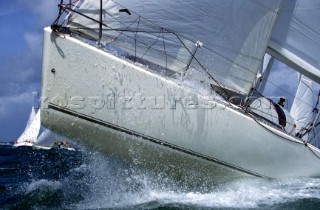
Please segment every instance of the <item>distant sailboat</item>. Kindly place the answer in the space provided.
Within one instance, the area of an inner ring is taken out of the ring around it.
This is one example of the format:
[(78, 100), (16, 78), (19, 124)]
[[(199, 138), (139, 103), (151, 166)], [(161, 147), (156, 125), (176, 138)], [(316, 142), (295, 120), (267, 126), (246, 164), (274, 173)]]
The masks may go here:
[(38, 137), (41, 125), (40, 116), (40, 109), (36, 114), (34, 107), (32, 107), (27, 124), (25, 129), (21, 135), (15, 143), (14, 146), (18, 147), (19, 146), (30, 146), (34, 145), (37, 141), (37, 137)]
[(41, 133), (37, 139), (36, 143), (31, 146), (36, 149), (41, 149), (48, 150), (52, 148), (51, 142), (47, 142), (51, 133), (51, 131), (45, 128), (44, 129)]

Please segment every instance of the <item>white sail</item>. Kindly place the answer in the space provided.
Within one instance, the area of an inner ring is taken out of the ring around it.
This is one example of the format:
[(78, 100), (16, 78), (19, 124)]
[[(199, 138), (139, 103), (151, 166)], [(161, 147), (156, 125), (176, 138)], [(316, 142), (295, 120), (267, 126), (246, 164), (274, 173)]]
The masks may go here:
[(262, 66), (261, 67), (261, 72), (259, 72), (263, 75), (266, 71), (273, 57), (270, 55), (266, 53), (263, 58)]
[[(174, 1), (170, 0), (156, 1), (158, 0), (140, 1), (113, 0), (103, 0), (103, 21), (107, 26), (103, 26), (103, 34), (101, 41), (106, 42), (119, 49), (118, 52), (131, 54), (173, 71), (185, 71), (191, 57), (190, 53), (195, 52), (195, 42), (199, 40), (203, 43), (203, 47), (197, 50), (196, 57), (211, 75), (224, 86), (241, 93), (248, 93), (251, 88), (266, 48), (282, 1), (276, 0), (260, 1), (234, 0), (208, 0), (190, 1), (178, 0)], [(100, 1), (85, 1), (80, 7), (79, 12), (93, 19), (89, 19), (79, 14), (74, 14), (67, 26), (97, 40), (99, 39), (99, 23), (93, 20), (100, 21)], [(199, 68), (198, 62), (192, 62), (193, 66)], [(124, 12), (118, 10), (126, 8), (130, 11)], [(176, 33), (167, 33), (172, 31)]]
[(40, 109), (35, 116), (32, 121), (26, 128), (22, 134), (18, 139), (16, 143), (17, 144), (26, 142), (31, 143), (36, 143), (40, 128), (41, 124), (40, 117)]
[(50, 137), (52, 136), (52, 132), (48, 129), (44, 128), (44, 129), (41, 133), (37, 140), (36, 144), (42, 146), (47, 146), (52, 145), (52, 139)]
[[(31, 111), (29, 115), (29, 117), (25, 128), (23, 133), (25, 132), (31, 124), (34, 119), (36, 114), (34, 106), (32, 106)], [(17, 142), (21, 142), (23, 140), (18, 140), (23, 138), (22, 137), (23, 134), (18, 138)]]
[(255, 84), (256, 88), (260, 94), (262, 94), (266, 86), (268, 77), (269, 77), (271, 69), (273, 64), (274, 58), (270, 55), (266, 53), (264, 56), (260, 71), (258, 75), (258, 81), (256, 85)]
[(32, 107), (28, 120), (26, 125), (25, 130), (30, 126), (32, 122), (35, 117), (36, 114), (35, 109), (36, 108)]
[[(299, 84), (292, 107), (290, 111), (291, 116), (295, 119), (297, 133), (303, 131), (304, 128), (309, 128), (310, 123), (314, 122), (313, 121), (313, 85), (311, 80), (304, 76), (300, 75), (300, 80)], [(308, 140), (308, 134), (303, 137), (304, 140)]]
[(270, 53), (278, 59), (310, 78), (320, 84), (320, 23), (319, 25), (320, 18), (319, 7), (320, 9), (320, 1), (316, 0), (289, 0), (285, 2), (281, 11), (269, 44), (268, 53)]

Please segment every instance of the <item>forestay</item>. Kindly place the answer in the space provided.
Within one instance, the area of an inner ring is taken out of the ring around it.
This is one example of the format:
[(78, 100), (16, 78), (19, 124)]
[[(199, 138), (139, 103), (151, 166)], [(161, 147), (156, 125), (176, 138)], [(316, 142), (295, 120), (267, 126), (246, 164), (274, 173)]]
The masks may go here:
[[(194, 68), (204, 68), (222, 85), (237, 92), (247, 94), (250, 90), (255, 79), (269, 40), (282, 1), (276, 0), (260, 1), (250, 0), (174, 0), (150, 0), (146, 1), (136, 0), (129, 1), (125, 0), (103, 0), (103, 23), (109, 27), (103, 26), (103, 35), (100, 41), (109, 44), (109, 49), (113, 49), (119, 54), (127, 56), (132, 55), (136, 59), (153, 63), (157, 66), (177, 72), (185, 72), (189, 64)], [(68, 23), (69, 27), (97, 40), (99, 39), (100, 6), (100, 1), (90, 1), (86, 0), (80, 7), (78, 11), (96, 20), (91, 20), (79, 14), (75, 14)], [(196, 49), (195, 42), (202, 41), (203, 47)], [(190, 62), (194, 52), (198, 62), (194, 59)]]
[(278, 59), (290, 66), (294, 68), (314, 81), (320, 84), (320, 11), (319, 13), (320, 5), (320, 0), (285, 0), (282, 8), (269, 45), (268, 53), (270, 53)]

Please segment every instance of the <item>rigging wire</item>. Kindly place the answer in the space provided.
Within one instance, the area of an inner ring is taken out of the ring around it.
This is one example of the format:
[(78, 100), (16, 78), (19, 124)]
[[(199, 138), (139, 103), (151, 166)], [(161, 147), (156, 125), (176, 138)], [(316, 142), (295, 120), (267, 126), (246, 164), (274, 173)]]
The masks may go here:
[[(112, 43), (122, 35), (123, 35), (129, 38), (133, 38), (123, 34), (123, 32), (127, 31), (132, 32), (136, 32), (132, 30), (128, 30), (138, 19), (140, 23), (140, 15), (138, 18), (129, 25), (128, 24), (127, 29), (119, 30), (112, 29), (111, 27), (103, 23), (102, 24), (103, 26), (111, 28), (109, 29), (101, 29), (104, 30), (117, 31), (121, 31), (117, 37), (113, 38), (114, 39), (107, 44), (111, 44)], [(65, 7), (63, 7), (64, 9), (64, 11), (69, 10), (74, 12), (87, 18), (89, 17), (85, 15), (76, 11), (73, 9)], [(72, 28), (73, 30), (78, 29), (84, 29), (88, 30), (89, 28), (82, 28), (78, 27), (76, 28)], [(95, 22), (99, 23), (101, 22), (92, 18), (88, 18), (91, 20)], [(147, 46), (149, 46), (142, 41), (139, 41), (139, 43), (143, 44)], [(93, 29), (91, 27), (90, 30), (99, 30), (97, 29)], [(134, 39), (136, 44), (137, 40), (137, 39)], [(172, 57), (174, 59), (179, 60), (179, 59)], [(154, 33), (159, 33), (159, 31), (158, 31)], [(144, 56), (147, 52), (142, 56), (143, 58)], [(163, 52), (156, 50), (161, 53)], [(146, 30), (145, 33), (148, 33)], [(180, 62), (184, 62), (182, 61), (180, 60)], [(167, 54), (164, 55), (168, 56)], [(158, 38), (159, 40), (159, 35)], [(120, 21), (119, 23), (121, 23)], [(171, 57), (170, 55), (169, 57)], [(149, 48), (150, 50), (150, 47)]]
[[(256, 75), (256, 72), (253, 72), (253, 71), (230, 59), (218, 52), (205, 46), (203, 46), (203, 48), (221, 57), (243, 69), (251, 73), (251, 74)], [(242, 52), (232, 50), (224, 46), (218, 45), (215, 46), (218, 47), (219, 47), (229, 52), (235, 53), (248, 58), (258, 61), (260, 61), (261, 60), (257, 57), (255, 57), (241, 53)], [(139, 16), (145, 20), (145, 21), (149, 22), (155, 26), (159, 28), (163, 28), (157, 24), (152, 21), (147, 19), (133, 11), (130, 11), (133, 13), (138, 16)], [(197, 42), (181, 34), (179, 34), (179, 38), (180, 37), (193, 43)], [(125, 6), (113, 0), (112, 0), (114, 3), (122, 7), (126, 8)], [(177, 33), (173, 31), (166, 29), (163, 30), (170, 32), (168, 33), (176, 34), (177, 36)]]
[[(193, 58), (207, 74), (210, 78), (211, 79), (223, 90), (228, 97), (229, 100), (230, 96), (228, 92), (223, 88), (222, 87), (220, 84), (209, 72), (202, 64), (195, 56), (186, 46), (185, 44), (181, 39), (176, 33), (174, 33), (179, 40), (184, 46), (188, 51)], [(231, 106), (231, 103), (228, 99), (227, 101)]]
[[(104, 26), (110, 28), (108, 29), (103, 29), (101, 30), (119, 31), (120, 31), (119, 35), (116, 37), (110, 42), (107, 44), (111, 44), (112, 43), (122, 35), (123, 35), (129, 38), (133, 38), (129, 36), (123, 34), (123, 32), (129, 32), (136, 33), (136, 31), (134, 30), (128, 30), (128, 28), (130, 28), (138, 19), (140, 22), (140, 15), (138, 18), (129, 25), (128, 25), (126, 29), (119, 30), (113, 29), (109, 26), (103, 23), (101, 24)], [(76, 13), (85, 17), (86, 18), (88, 18), (93, 21), (99, 23), (99, 21), (85, 15), (70, 8), (64, 7), (65, 11), (68, 10), (72, 11)], [(75, 27), (74, 26), (73, 30), (78, 29), (95, 30), (99, 30), (97, 29), (87, 28)], [(147, 46), (148, 46), (147, 44), (140, 40), (138, 40), (139, 43), (144, 45)], [(168, 57), (172, 57), (170, 58), (175, 59), (183, 63), (185, 61), (183, 61), (171, 56)], [(142, 31), (140, 32), (148, 33), (150, 32), (148, 31)], [(156, 49), (155, 50), (161, 53), (164, 53)], [(159, 31), (155, 32), (153, 32), (159, 34)], [(161, 28), (161, 29), (163, 33), (163, 28)], [(173, 34), (170, 32), (166, 32), (171, 34)], [(167, 56), (168, 56), (168, 54), (164, 54)], [(118, 22), (122, 24), (122, 23), (118, 21)], [(141, 31), (137, 31), (139, 32)], [(135, 41), (137, 41), (136, 39)]]
[[(137, 44), (137, 40), (138, 32), (137, 33), (136, 31), (134, 40), (135, 42), (135, 60), (137, 56), (137, 47), (136, 49)], [(140, 17), (139, 17), (137, 26), (136, 30), (140, 29), (139, 28), (140, 22)]]
[[(162, 34), (162, 39), (163, 45), (164, 53), (167, 54), (166, 52), (166, 48), (165, 41), (164, 33), (163, 33)], [(166, 66), (166, 72), (167, 74), (168, 67), (168, 63), (167, 56), (165, 56), (166, 62), (165, 60)], [(161, 27), (162, 33), (163, 31), (163, 27), (162, 29)]]
[[(60, 18), (63, 13), (62, 9), (63, 11), (62, 7), (59, 7), (59, 12), (57, 17), (53, 23), (53, 25), (56, 24), (58, 24), (58, 22)], [(63, 0), (60, 0), (60, 4), (58, 6), (62, 4), (63, 4)]]

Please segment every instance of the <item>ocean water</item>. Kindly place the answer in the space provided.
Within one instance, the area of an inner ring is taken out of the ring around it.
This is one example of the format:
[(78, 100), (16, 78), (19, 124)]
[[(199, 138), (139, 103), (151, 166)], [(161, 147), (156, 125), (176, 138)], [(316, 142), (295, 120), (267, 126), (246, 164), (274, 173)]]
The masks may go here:
[(0, 145), (0, 209), (316, 209), (320, 208), (320, 179), (312, 178), (273, 179), (255, 178), (243, 178), (223, 183), (213, 186), (209, 189), (188, 190), (169, 178), (161, 175), (156, 175), (148, 171), (140, 169), (133, 164), (129, 165), (117, 159), (85, 149), (70, 151), (62, 149), (38, 150), (28, 147), (15, 148), (9, 145)]

